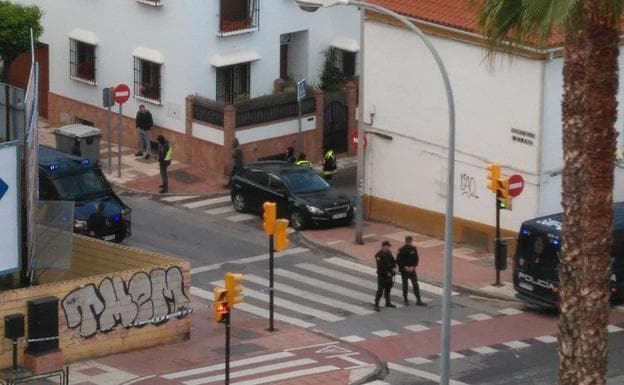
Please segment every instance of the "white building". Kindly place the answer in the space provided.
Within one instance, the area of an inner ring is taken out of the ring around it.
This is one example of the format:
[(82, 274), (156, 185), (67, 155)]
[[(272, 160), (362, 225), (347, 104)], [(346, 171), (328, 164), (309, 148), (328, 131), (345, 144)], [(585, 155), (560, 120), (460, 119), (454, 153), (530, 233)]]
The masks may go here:
[(44, 10), (43, 23), (44, 31), (39, 41), (49, 48), (49, 118), (52, 123), (67, 123), (83, 119), (100, 125), (105, 121), (102, 112), (102, 88), (124, 83), (130, 86), (133, 98), (124, 106), (124, 116), (133, 118), (139, 105), (144, 104), (152, 112), (156, 126), (184, 134), (185, 98), (189, 95), (198, 94), (208, 98), (227, 102), (243, 97), (253, 97), (273, 93), (275, 79), (288, 77), (294, 80), (305, 78), (312, 84), (317, 83), (324, 59), (322, 52), (332, 46), (338, 49), (346, 71), (354, 70), (348, 66), (354, 62), (359, 40), (359, 19), (357, 13), (347, 9), (333, 10), (312, 15), (301, 11), (292, 1), (276, 0), (107, 0), (76, 1), (63, 0), (16, 0), (22, 3), (35, 4)]
[[(524, 192), (513, 201), (513, 211), (501, 211), (501, 225), (509, 235), (516, 233), (522, 221), (537, 216), (560, 212), (562, 156), (561, 135), (562, 60), (560, 47), (542, 51), (529, 47), (513, 57), (501, 53), (493, 64), (488, 64), (482, 39), (478, 34), (476, 9), (470, 0), (435, 0), (427, 2), (386, 0), (373, 0), (378, 4), (410, 16), (428, 35), (445, 63), (453, 89), (456, 107), (455, 213), (457, 240), (484, 245), (491, 242), (495, 220), (495, 195), (487, 189), (486, 163), (499, 162), (503, 175), (521, 174), (525, 181)], [(371, 13), (365, 25), (365, 52), (364, 65), (366, 123), (370, 123), (366, 159), (366, 209), (370, 217), (395, 222), (431, 234), (442, 235), (445, 210), (448, 138), (448, 113), (446, 96), (439, 71), (431, 55), (419, 38), (409, 30), (388, 24), (387, 19)], [(615, 200), (624, 200), (624, 169), (617, 167)], [(622, 131), (624, 121), (621, 115), (617, 123), (618, 131)]]

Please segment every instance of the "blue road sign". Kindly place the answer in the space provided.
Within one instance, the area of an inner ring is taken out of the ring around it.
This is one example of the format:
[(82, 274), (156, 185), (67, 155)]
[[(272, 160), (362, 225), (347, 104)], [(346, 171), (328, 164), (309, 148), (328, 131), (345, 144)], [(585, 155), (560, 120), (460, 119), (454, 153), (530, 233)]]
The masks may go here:
[(303, 100), (305, 98), (306, 94), (306, 83), (305, 79), (304, 79), (297, 81), (297, 101), (299, 102)]
[(2, 198), (8, 190), (9, 186), (0, 178), (0, 199), (2, 199)]

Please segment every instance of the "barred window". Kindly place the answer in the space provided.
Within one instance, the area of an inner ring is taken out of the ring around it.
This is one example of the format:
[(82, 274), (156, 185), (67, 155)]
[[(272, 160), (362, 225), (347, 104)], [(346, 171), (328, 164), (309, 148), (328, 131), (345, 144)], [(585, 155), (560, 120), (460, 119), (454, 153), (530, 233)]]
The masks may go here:
[(355, 76), (356, 58), (356, 53), (344, 50), (337, 48), (332, 48), (331, 53), (333, 65), (338, 68), (343, 75), (348, 78), (352, 78)]
[(241, 64), (217, 68), (216, 85), (216, 100), (227, 104), (235, 102), (238, 99), (248, 97), (250, 92), (250, 62)]
[(70, 78), (85, 81), (91, 84), (95, 84), (96, 77), (95, 76), (96, 71), (95, 62), (95, 46), (75, 39), (70, 39)]
[(134, 95), (138, 98), (156, 104), (161, 104), (161, 64), (152, 62), (135, 56), (134, 61)]

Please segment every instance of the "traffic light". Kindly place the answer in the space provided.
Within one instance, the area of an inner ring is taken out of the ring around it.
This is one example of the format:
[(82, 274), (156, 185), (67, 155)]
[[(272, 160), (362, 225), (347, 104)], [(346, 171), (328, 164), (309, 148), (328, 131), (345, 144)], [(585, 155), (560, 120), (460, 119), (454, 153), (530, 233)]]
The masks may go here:
[(487, 188), (493, 192), (496, 193), (498, 186), (498, 181), (500, 177), (500, 167), (501, 166), (496, 163), (489, 163), (486, 167), (488, 174), (487, 176), (488, 182)]
[(498, 179), (497, 200), (498, 208), (502, 209), (512, 210), (512, 198), (509, 194), (509, 178), (504, 178), (502, 179)]
[(285, 219), (278, 219), (275, 224), (275, 232), (274, 249), (277, 251), (281, 251), (285, 250), (288, 246), (289, 240), (288, 242), (288, 237), (287, 230), (289, 223), (289, 221)]
[(272, 235), (275, 233), (276, 211), (276, 204), (273, 202), (263, 202), (263, 220), (264, 218), (263, 226), (264, 230), (267, 235)]
[(219, 286), (214, 289), (214, 318), (217, 323), (225, 322), (226, 319), (229, 314), (229, 309), (227, 299), (227, 291)]
[(225, 276), (225, 284), (227, 296), (227, 304), (231, 310), (235, 304), (243, 302), (243, 298), (242, 294), (243, 290), (243, 275), (239, 273), (231, 273), (227, 272)]

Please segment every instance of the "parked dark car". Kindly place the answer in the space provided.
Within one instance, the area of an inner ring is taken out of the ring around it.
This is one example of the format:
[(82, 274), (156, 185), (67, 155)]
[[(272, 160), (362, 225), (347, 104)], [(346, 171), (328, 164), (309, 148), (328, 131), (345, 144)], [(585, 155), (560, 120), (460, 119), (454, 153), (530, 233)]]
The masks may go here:
[(131, 210), (114, 192), (97, 164), (93, 164), (86, 158), (67, 154), (46, 146), (40, 145), (39, 150), (39, 196), (42, 201), (51, 200), (74, 201), (74, 232), (85, 235), (90, 235), (87, 222), (91, 214), (96, 213), (98, 203), (104, 203), (105, 229), (102, 239), (110, 241), (120, 242), (131, 233)]
[(232, 178), (231, 197), (234, 209), (240, 212), (249, 211), (262, 213), (262, 204), (266, 201), (271, 201), (277, 204), (278, 218), (287, 218), (293, 228), (299, 230), (312, 225), (347, 225), (351, 223), (353, 216), (353, 205), (347, 197), (336, 192), (326, 181), (310, 168), (306, 167), (298, 167), (288, 162), (278, 161), (255, 162), (245, 166)]

